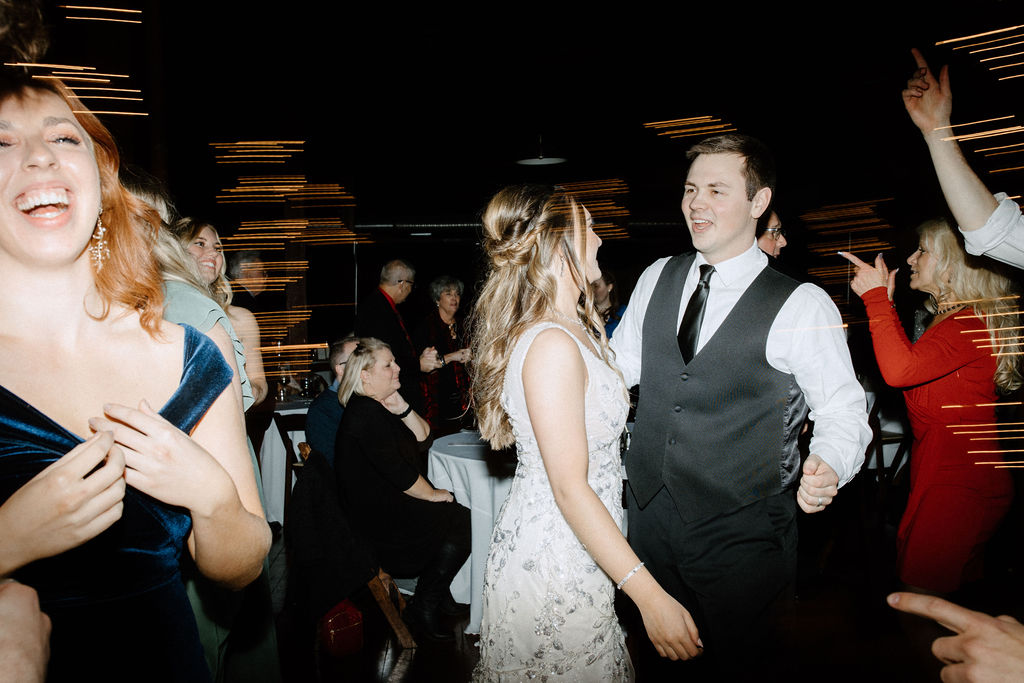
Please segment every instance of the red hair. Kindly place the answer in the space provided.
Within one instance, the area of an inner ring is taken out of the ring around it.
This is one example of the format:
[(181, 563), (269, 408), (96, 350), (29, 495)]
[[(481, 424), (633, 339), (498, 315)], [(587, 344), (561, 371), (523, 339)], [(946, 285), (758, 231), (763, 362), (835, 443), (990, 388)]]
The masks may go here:
[(100, 178), (102, 221), (107, 230), (105, 236), (110, 254), (95, 277), (95, 284), (105, 307), (98, 319), (104, 319), (109, 313), (110, 305), (116, 303), (138, 311), (142, 327), (152, 335), (156, 335), (163, 314), (162, 274), (152, 253), (161, 220), (156, 210), (133, 196), (121, 183), (119, 177), (120, 158), (115, 140), (109, 131), (77, 98), (63, 83), (54, 79), (30, 79), (7, 71), (0, 83), (0, 102), (12, 97), (21, 97), (30, 91), (53, 93), (65, 102), (92, 142)]

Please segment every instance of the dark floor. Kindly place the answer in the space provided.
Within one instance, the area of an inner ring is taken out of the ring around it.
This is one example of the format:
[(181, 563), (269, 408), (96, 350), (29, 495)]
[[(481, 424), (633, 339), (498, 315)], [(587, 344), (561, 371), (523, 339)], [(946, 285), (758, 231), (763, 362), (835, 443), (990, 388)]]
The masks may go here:
[[(783, 628), (795, 671), (790, 680), (834, 683), (838, 681), (905, 682), (938, 680), (938, 665), (927, 652), (928, 643), (942, 632), (937, 628), (931, 629), (920, 619), (902, 617), (885, 605), (885, 594), (897, 587), (894, 569), (894, 529), (900, 513), (900, 491), (897, 487), (886, 503), (887, 513), (879, 519), (877, 491), (858, 476), (826, 511), (814, 516), (801, 515), (800, 565), (795, 604), (783, 619)], [(317, 656), (297, 645), (314, 639), (296, 636), (283, 610), (286, 566), (283, 544), (278, 538), (271, 552), (271, 579), (286, 681), (431, 681), (450, 682), (467, 681), (479, 656), (475, 638), (461, 633), (469, 618), (449, 622), (456, 637), (455, 644), (438, 644), (422, 639), (417, 650), (402, 650), (367, 595), (358, 598), (364, 617), (364, 643), (360, 653), (340, 659)], [(961, 602), (985, 611), (1024, 616), (1024, 597), (1016, 579), (1023, 565), (1020, 539), (1024, 516), (1018, 503), (989, 547), (985, 581), (955, 597)], [(631, 632), (630, 639), (645, 635)], [(922, 642), (916, 648), (911, 638)]]

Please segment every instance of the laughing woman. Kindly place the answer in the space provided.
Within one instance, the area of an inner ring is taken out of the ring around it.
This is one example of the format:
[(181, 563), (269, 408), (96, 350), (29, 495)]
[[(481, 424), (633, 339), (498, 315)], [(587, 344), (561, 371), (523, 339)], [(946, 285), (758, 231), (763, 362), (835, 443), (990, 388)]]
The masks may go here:
[(162, 321), (161, 276), (151, 254), (159, 219), (154, 211), (130, 195), (119, 182), (117, 146), (104, 126), (59, 84), (8, 72), (0, 75), (0, 280), (5, 292), (0, 309), (0, 497), (0, 576), (12, 577), (35, 588), (52, 623), (50, 680), (205, 680), (209, 678), (178, 568), (178, 557), (186, 547), (205, 576), (232, 588), (244, 587), (259, 574), (270, 543), (245, 442), (237, 381), (223, 355), (232, 351), (226, 335), (203, 336), (191, 328)]
[[(850, 287), (865, 301), (873, 343), (881, 373), (888, 384), (903, 389), (914, 438), (911, 457), (910, 496), (898, 530), (898, 567), (901, 580), (911, 589), (933, 593), (947, 593), (980, 576), (984, 546), (1009, 508), (1014, 490), (1008, 470), (974, 463), (979, 460), (999, 461), (997, 442), (978, 439), (991, 432), (997, 395), (1015, 390), (1022, 384), (1014, 342), (1018, 318), (1010, 281), (965, 252), (960, 238), (945, 221), (933, 220), (919, 226), (919, 246), (908, 259), (911, 288), (930, 295), (925, 307), (935, 316), (916, 344), (909, 341), (892, 305), (895, 271), (890, 272), (879, 254), (873, 266), (850, 254), (840, 252), (858, 268)], [(972, 454), (979, 451), (995, 454), (982, 457)], [(972, 434), (972, 425), (982, 428)]]

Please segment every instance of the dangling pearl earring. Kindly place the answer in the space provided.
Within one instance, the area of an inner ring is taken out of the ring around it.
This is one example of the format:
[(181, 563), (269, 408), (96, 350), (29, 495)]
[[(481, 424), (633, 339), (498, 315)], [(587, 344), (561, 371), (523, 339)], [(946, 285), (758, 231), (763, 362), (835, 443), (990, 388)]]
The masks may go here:
[(92, 236), (94, 242), (89, 248), (91, 258), (94, 266), (97, 273), (101, 271), (105, 261), (110, 257), (110, 251), (105, 236), (107, 229), (102, 223), (102, 211), (97, 218), (96, 228)]

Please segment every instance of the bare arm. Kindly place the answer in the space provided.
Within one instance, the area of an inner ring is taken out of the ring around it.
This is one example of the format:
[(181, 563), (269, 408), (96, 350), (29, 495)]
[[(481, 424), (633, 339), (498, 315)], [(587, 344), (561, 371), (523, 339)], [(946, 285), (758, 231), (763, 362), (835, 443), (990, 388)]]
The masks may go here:
[(915, 124), (921, 131), (929, 150), (944, 196), (962, 231), (972, 231), (981, 228), (997, 207), (997, 201), (970, 167), (956, 141), (942, 139), (950, 137), (954, 134), (950, 127), (952, 100), (947, 65), (942, 68), (937, 80), (920, 52), (914, 48), (913, 53), (918, 67), (903, 93), (903, 100), (908, 113)]
[[(403, 424), (412, 432), (418, 442), (423, 442), (430, 436), (430, 424), (415, 411), (409, 411), (402, 419)], [(406, 411), (409, 407), (408, 403), (397, 390), (381, 403), (394, 415), (400, 415)]]
[[(165, 503), (186, 507), (191, 513), (193, 528), (188, 540), (189, 549), (203, 575), (232, 588), (244, 587), (259, 575), (271, 541), (269, 528), (264, 519), (246, 439), (237, 375), (210, 408), (189, 437), (164, 419), (144, 401), (137, 409), (111, 404), (104, 407), (107, 417), (90, 419), (90, 425), (96, 430), (111, 430), (125, 453), (127, 483)], [(234, 353), (226, 333), (216, 327), (209, 333), (225, 355)]]
[(435, 489), (423, 476), (419, 476), (412, 486), (404, 491), (404, 493), (420, 500), (425, 500), (429, 502), (452, 502), (454, 499), (452, 494), (448, 490), (442, 489)]
[[(587, 477), (589, 460), (584, 411), (586, 368), (576, 343), (563, 330), (551, 329), (540, 333), (528, 351), (522, 375), (527, 407), (556, 502), (570, 527), (597, 563), (613, 581), (620, 581), (640, 562), (606, 508), (588, 483)], [(662, 589), (647, 570), (640, 570), (627, 581), (623, 589), (640, 609), (648, 634), (659, 653), (672, 659), (686, 659), (699, 655), (701, 646), (696, 627), (688, 612)]]
[(246, 359), (245, 368), (251, 386), (254, 399), (253, 405), (258, 405), (266, 398), (268, 391), (268, 384), (265, 374), (261, 353), (259, 349), (261, 345), (261, 339), (259, 327), (254, 315), (247, 309), (235, 306), (229, 306), (227, 314), (243, 346)]

